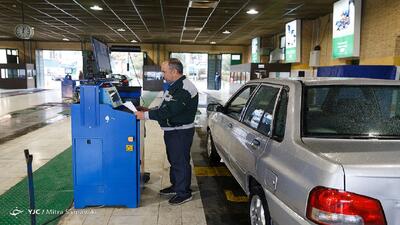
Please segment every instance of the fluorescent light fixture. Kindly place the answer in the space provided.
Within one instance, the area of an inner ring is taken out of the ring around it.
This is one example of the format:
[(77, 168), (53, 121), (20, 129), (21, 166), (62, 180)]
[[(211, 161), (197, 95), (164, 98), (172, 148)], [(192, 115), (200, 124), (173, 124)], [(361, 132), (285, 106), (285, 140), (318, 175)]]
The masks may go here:
[(218, 5), (219, 1), (217, 0), (193, 0), (189, 1), (189, 7), (192, 8), (197, 8), (201, 9), (214, 8)]
[(125, 32), (126, 30), (123, 28), (118, 28), (117, 31), (121, 32)]
[(211, 41), (210, 44), (215, 45), (217, 43), (215, 41)]
[(232, 33), (228, 30), (226, 30), (221, 33), (225, 34), (229, 34)]
[(245, 13), (252, 15), (258, 14), (259, 12), (258, 11), (254, 9), (251, 9), (249, 10)]
[(70, 41), (70, 39), (66, 38), (61, 39), (64, 41)]
[(202, 29), (202, 27), (184, 27), (184, 30), (189, 31), (201, 31)]
[(130, 41), (132, 42), (130, 43), (136, 43), (138, 42), (134, 39)]
[(99, 5), (95, 5), (89, 8), (96, 11), (100, 11), (104, 9), (103, 8), (98, 6)]

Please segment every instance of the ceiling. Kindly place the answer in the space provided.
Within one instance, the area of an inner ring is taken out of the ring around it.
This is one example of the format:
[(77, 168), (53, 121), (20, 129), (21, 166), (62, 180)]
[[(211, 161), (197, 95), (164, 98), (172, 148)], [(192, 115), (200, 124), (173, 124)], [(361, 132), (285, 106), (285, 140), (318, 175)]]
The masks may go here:
[[(209, 0), (215, 8), (203, 8), (189, 7), (190, 0), (0, 0), (0, 39), (16, 39), (14, 29), (17, 24), (22, 23), (23, 14), (25, 23), (35, 27), (33, 40), (60, 41), (64, 38), (74, 41), (87, 40), (91, 35), (107, 42), (129, 42), (134, 39), (140, 43), (173, 43), (208, 44), (214, 40), (217, 44), (238, 45), (248, 45), (251, 38), (259, 36), (267, 36), (282, 32), (284, 28), (284, 23), (297, 18), (306, 19), (312, 19), (332, 12), (334, 0)], [(252, 8), (260, 12), (255, 15), (250, 15), (245, 12)], [(100, 11), (95, 11), (89, 8), (96, 4), (104, 9)], [(206, 0), (194, 0), (193, 7), (199, 2)], [(226, 30), (230, 30), (231, 34), (222, 34)], [(126, 31), (116, 31), (121, 27)]]

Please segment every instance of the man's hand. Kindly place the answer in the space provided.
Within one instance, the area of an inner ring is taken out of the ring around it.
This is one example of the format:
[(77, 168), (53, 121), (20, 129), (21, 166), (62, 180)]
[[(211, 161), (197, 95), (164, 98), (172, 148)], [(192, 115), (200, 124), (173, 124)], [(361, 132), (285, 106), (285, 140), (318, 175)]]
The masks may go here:
[(146, 119), (145, 118), (144, 113), (146, 112), (141, 111), (137, 111), (135, 114), (137, 118), (137, 119), (142, 120)]

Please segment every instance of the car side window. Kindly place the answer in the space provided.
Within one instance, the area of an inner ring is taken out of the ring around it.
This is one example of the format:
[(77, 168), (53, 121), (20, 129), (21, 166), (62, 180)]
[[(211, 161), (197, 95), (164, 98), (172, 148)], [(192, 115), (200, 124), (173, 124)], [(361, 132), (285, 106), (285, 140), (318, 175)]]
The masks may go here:
[(284, 137), (286, 124), (287, 111), (288, 99), (288, 91), (285, 87), (281, 93), (279, 101), (277, 107), (275, 115), (274, 130), (274, 138), (279, 141), (282, 141)]
[(261, 86), (250, 103), (245, 114), (243, 122), (244, 123), (253, 128), (256, 129), (265, 134), (269, 134), (267, 133), (271, 130), (272, 116), (276, 100), (278, 94), (280, 89), (275, 87), (265, 86)]
[(251, 85), (242, 89), (230, 102), (227, 106), (226, 109), (226, 114), (231, 117), (237, 120), (239, 120), (242, 112), (247, 102), (250, 98), (257, 86), (255, 85)]

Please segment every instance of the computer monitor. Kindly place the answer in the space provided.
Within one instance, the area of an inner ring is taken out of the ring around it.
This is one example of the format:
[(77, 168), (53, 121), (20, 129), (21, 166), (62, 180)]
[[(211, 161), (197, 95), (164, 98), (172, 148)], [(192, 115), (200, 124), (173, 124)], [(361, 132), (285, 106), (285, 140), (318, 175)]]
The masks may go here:
[(109, 74), (112, 73), (110, 59), (110, 55), (109, 48), (106, 43), (103, 42), (97, 39), (92, 37), (91, 39), (92, 41), (93, 50), (95, 62), (98, 70), (101, 73)]

